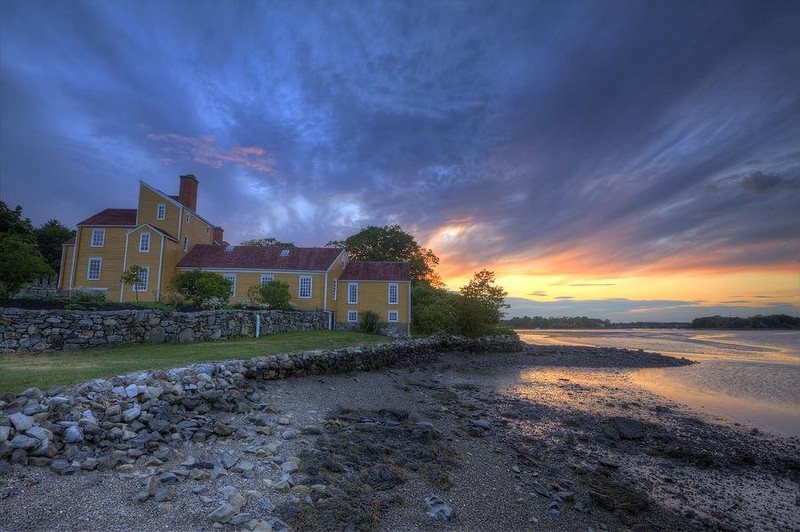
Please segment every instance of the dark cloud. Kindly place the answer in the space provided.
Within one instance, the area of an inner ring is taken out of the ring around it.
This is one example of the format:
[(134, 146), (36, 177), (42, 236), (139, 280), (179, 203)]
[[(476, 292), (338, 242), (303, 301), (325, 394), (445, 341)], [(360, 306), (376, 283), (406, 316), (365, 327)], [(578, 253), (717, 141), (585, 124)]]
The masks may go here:
[(800, 38), (800, 6), (795, 2), (718, 1), (696, 2), (518, 2), (240, 3), (195, 2), (191, 4), (54, 2), (7, 0), (2, 7), (0, 194), (6, 203), (20, 203), (38, 223), (55, 216), (70, 224), (108, 206), (131, 207), (139, 178), (175, 194), (178, 174), (193, 172), (200, 180), (200, 212), (225, 227), (230, 241), (269, 235), (303, 244), (320, 244), (372, 224), (400, 223), (424, 241), (453, 220), (463, 220), (468, 229), (452, 251), (465, 268), (513, 255), (534, 261), (564, 253), (577, 253), (579, 266), (608, 272), (660, 265), (698, 268), (759, 266), (796, 263), (800, 164)]

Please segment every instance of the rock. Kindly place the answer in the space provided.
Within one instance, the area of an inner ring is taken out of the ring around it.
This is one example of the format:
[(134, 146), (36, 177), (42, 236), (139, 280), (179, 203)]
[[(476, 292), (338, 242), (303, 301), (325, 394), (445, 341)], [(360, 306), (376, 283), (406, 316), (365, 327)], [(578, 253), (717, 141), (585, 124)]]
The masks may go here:
[(238, 512), (247, 504), (247, 498), (237, 491), (230, 496), (228, 501), (231, 506)]
[(477, 427), (484, 430), (490, 430), (492, 427), (491, 423), (485, 420), (480, 419), (478, 420), (473, 420), (472, 422), (473, 426)]
[(285, 523), (279, 519), (273, 516), (271, 516), (266, 518), (267, 523), (271, 526), (274, 532), (290, 532), (290, 527)]
[(11, 471), (11, 465), (7, 462), (3, 460), (0, 460), (0, 476), (9, 474)]
[(39, 426), (34, 426), (24, 432), (28, 435), (35, 438), (41, 442), (52, 441), (53, 439), (53, 433), (50, 431)]
[(61, 459), (58, 460), (54, 460), (51, 464), (50, 467), (52, 471), (59, 475), (70, 475), (74, 473), (78, 469), (71, 465), (69, 461)]
[(236, 509), (230, 504), (226, 503), (222, 503), (212, 512), (208, 515), (208, 519), (215, 522), (222, 523), (228, 523), (232, 517), (238, 513)]
[(221, 465), (227, 469), (231, 468), (238, 463), (239, 457), (231, 453), (226, 452), (222, 456), (220, 460)]
[(425, 499), (428, 509), (428, 516), (434, 519), (440, 519), (448, 521), (455, 517), (455, 512), (449, 505), (436, 495), (432, 495)]
[(532, 486), (535, 492), (543, 497), (550, 498), (552, 494), (552, 492), (537, 481), (532, 482)]
[(124, 389), (125, 395), (129, 398), (136, 398), (139, 392), (137, 385), (133, 384), (131, 384)]
[(166, 487), (162, 487), (157, 490), (153, 496), (153, 500), (158, 503), (163, 502), (169, 501), (173, 500), (174, 496), (174, 492), (172, 488)]
[(70, 426), (65, 430), (64, 434), (63, 439), (65, 443), (81, 443), (84, 439), (84, 433), (83, 429), (79, 426)]
[(282, 439), (286, 440), (290, 440), (296, 438), (297, 436), (297, 431), (293, 429), (289, 429), (287, 430), (282, 432), (281, 435)]
[(228, 436), (232, 433), (233, 429), (228, 425), (220, 421), (214, 422), (214, 427), (213, 429), (216, 434), (220, 436)]
[(612, 426), (619, 434), (622, 439), (640, 439), (644, 437), (644, 431), (645, 427), (642, 422), (630, 418), (620, 417), (615, 417), (610, 420)]
[(239, 513), (230, 519), (229, 524), (235, 527), (242, 525), (246, 523), (252, 519), (252, 515), (248, 513)]
[(589, 508), (579, 501), (576, 501), (573, 506), (574, 509), (579, 512), (583, 513), (587, 513), (589, 512)]
[(294, 461), (285, 461), (281, 466), (281, 470), (287, 473), (291, 473), (297, 471), (298, 469), (298, 464)]
[(125, 410), (122, 414), (123, 418), (126, 423), (129, 423), (141, 416), (141, 409), (137, 406), (133, 407)]
[(10, 442), (10, 447), (17, 449), (21, 449), (25, 451), (30, 451), (36, 449), (40, 446), (41, 442), (37, 439), (26, 435), (18, 434)]
[(612, 460), (607, 458), (602, 457), (598, 459), (598, 463), (601, 465), (611, 468), (615, 469), (620, 467), (620, 464), (617, 463)]
[(158, 478), (161, 484), (172, 484), (177, 483), (181, 480), (175, 473), (171, 472), (163, 472)]
[(9, 416), (9, 420), (18, 432), (24, 432), (30, 429), (34, 425), (34, 421), (33, 417), (28, 416), (18, 412)]

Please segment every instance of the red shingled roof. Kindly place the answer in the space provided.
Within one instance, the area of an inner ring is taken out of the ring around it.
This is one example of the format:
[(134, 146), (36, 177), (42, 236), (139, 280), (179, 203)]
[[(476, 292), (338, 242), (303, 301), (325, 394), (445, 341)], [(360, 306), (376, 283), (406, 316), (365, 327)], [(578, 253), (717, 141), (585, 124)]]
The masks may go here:
[(78, 225), (113, 226), (136, 226), (137, 209), (120, 209), (108, 208), (90, 217), (83, 221), (78, 223)]
[(408, 263), (396, 262), (368, 262), (354, 261), (348, 263), (339, 279), (339, 280), (344, 281), (411, 281), (410, 266)]
[(327, 270), (343, 250), (332, 248), (289, 248), (289, 254), (281, 257), (282, 247), (239, 246), (231, 247), (200, 244), (194, 246), (189, 252), (178, 264), (177, 268), (209, 268), (232, 269), (278, 270), (323, 271)]

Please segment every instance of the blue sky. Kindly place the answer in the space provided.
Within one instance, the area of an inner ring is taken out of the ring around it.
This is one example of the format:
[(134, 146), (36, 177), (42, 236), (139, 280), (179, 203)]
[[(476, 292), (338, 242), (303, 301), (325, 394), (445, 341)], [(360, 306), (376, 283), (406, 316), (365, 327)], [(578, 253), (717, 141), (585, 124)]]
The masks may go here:
[[(55, 2), (5, 0), (0, 5), (0, 199), (20, 206), (37, 224), (55, 216), (70, 226), (105, 207), (133, 207), (139, 178), (169, 193), (177, 193), (177, 175), (192, 172), (200, 181), (199, 213), (224, 227), (229, 242), (267, 235), (302, 245), (321, 245), (372, 224), (398, 223), (441, 256), (443, 278), (456, 288), (481, 266), (493, 269), (514, 298), (512, 313), (569, 309), (568, 315), (614, 311), (610, 319), (719, 313), (798, 312), (800, 208), (800, 3), (779, 1), (417, 2)], [(599, 311), (597, 302), (614, 303), (634, 302)]]

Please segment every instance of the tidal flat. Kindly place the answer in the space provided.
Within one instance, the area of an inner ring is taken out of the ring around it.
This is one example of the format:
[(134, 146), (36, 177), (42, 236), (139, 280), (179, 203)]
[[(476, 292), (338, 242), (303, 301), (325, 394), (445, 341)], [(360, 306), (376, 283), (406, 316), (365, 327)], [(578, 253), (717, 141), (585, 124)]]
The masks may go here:
[(519, 353), (444, 353), (433, 362), (412, 366), (396, 366), (372, 372), (320, 376), (256, 383), (254, 391), (256, 410), (244, 413), (206, 412), (221, 429), (203, 442), (175, 442), (172, 452), (157, 458), (145, 456), (112, 471), (78, 471), (67, 477), (49, 469), (15, 465), (0, 475), (0, 520), (3, 530), (206, 530), (211, 528), (257, 530), (618, 530), (792, 530), (798, 528), (799, 440), (720, 421), (645, 390), (630, 377), (638, 368), (688, 365), (690, 361), (643, 352), (602, 348), (558, 346), (529, 346)]

